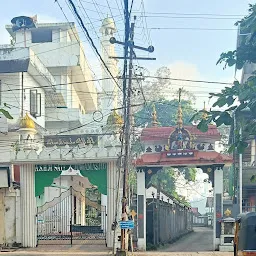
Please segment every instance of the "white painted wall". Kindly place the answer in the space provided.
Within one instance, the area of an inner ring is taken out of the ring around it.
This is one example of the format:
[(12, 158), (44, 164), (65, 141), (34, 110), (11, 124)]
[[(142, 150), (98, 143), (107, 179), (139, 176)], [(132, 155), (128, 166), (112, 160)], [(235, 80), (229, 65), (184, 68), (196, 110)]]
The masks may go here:
[(0, 214), (0, 218), (4, 218), (0, 220), (1, 225), (4, 224), (4, 226), (1, 226), (0, 239), (0, 243), (11, 246), (15, 243), (20, 243), (21, 241), (21, 230), (20, 223), (21, 225), (20, 216), (20, 195), (19, 190), (9, 190), (9, 188), (7, 189), (0, 189), (1, 196), (0, 194), (0, 196), (3, 200), (4, 201), (0, 200), (0, 211), (2, 208), (2, 214)]
[[(14, 133), (10, 133), (10, 131), (7, 135), (1, 134), (0, 135), (0, 142), (1, 140), (0, 147), (0, 162), (3, 166), (3, 164), (8, 164), (9, 166), (11, 156), (11, 152), (12, 152), (14, 148), (12, 147), (17, 141), (18, 143), (19, 138), (18, 134), (13, 132)], [(1, 121), (1, 117), (0, 119)]]
[(21, 85), (21, 78), (20, 74), (16, 73), (14, 74), (0, 74), (1, 86), (1, 107), (3, 107), (5, 103), (9, 105), (10, 105), (9, 113), (13, 116), (14, 120), (9, 120), (9, 122), (13, 123), (17, 121), (18, 117), (20, 116), (21, 108), (21, 89), (20, 91)]
[[(154, 197), (156, 200), (157, 194), (157, 189), (153, 187), (148, 187), (150, 188), (146, 189), (146, 198), (153, 198), (152, 193), (152, 192), (154, 193)], [(163, 196), (163, 201), (166, 202), (168, 202), (168, 198), (169, 199), (169, 203), (172, 204), (173, 204), (173, 200), (161, 192), (160, 193), (160, 199), (161, 201)]]
[[(89, 188), (91, 184), (90, 183), (88, 179), (88, 178), (80, 176), (70, 175), (62, 175), (59, 177), (53, 180), (53, 185), (52, 187), (47, 187), (44, 188), (44, 195), (41, 195), (40, 198), (37, 198), (37, 206), (40, 206), (46, 203), (51, 201), (55, 198), (58, 198), (61, 194), (62, 193), (66, 191), (72, 186), (74, 190), (80, 192), (83, 197), (85, 196), (85, 192), (86, 188)], [(57, 186), (55, 187), (53, 187), (53, 186)]]
[(73, 42), (46, 42), (48, 43), (36, 44), (30, 45), (34, 52), (35, 52), (46, 67), (68, 67), (77, 66), (79, 62), (80, 50), (80, 48), (79, 43)]
[[(21, 73), (13, 73), (11, 74), (0, 74), (1, 86), (1, 107), (3, 107), (6, 102), (10, 107), (9, 112), (12, 116), (14, 120), (8, 120), (8, 122), (13, 123), (17, 122), (17, 121), (20, 116), (22, 107), (21, 94)], [(23, 100), (24, 106), (23, 104), (24, 113), (30, 112), (30, 90), (36, 89), (41, 95), (41, 117), (33, 118), (35, 122), (39, 124), (40, 126), (44, 127), (45, 123), (45, 92), (35, 80), (32, 76), (27, 73), (24, 73), (24, 96)]]
[(29, 30), (25, 30), (25, 33), (24, 30), (21, 30), (16, 32), (16, 41), (15, 43), (16, 47), (29, 47), (32, 43), (31, 31)]
[[(85, 113), (85, 110), (83, 106), (84, 105), (81, 101), (81, 100), (78, 96), (78, 94), (73, 84), (72, 83), (72, 76), (73, 78), (72, 71), (69, 75), (67, 68), (63, 67), (56, 67), (52, 68), (49, 68), (49, 70), (55, 79), (57, 84), (56, 88), (57, 92), (61, 93), (65, 102), (67, 107), (70, 108), (75, 108), (79, 109), (79, 104), (81, 107), (81, 113)], [(51, 112), (47, 115), (51, 116)], [(83, 81), (84, 77), (83, 79), (80, 79), (80, 81)]]

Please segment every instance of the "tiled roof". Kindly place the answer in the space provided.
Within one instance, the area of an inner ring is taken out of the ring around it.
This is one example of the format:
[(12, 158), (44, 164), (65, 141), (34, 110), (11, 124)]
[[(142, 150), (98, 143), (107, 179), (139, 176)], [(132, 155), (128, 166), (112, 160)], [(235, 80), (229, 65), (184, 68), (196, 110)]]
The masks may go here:
[(231, 164), (233, 161), (232, 157), (214, 151), (208, 152), (206, 152), (194, 150), (194, 156), (192, 157), (183, 157), (171, 158), (167, 156), (167, 152), (153, 153), (146, 153), (136, 160), (135, 163), (136, 166), (159, 165), (167, 166), (170, 165), (174, 167), (175, 166), (191, 165), (224, 164)]
[[(144, 128), (142, 131), (141, 137), (141, 141), (157, 141), (161, 140), (168, 139), (170, 135), (176, 128), (176, 126), (171, 126), (173, 127), (158, 127)], [(190, 125), (192, 126), (184, 126), (185, 129), (189, 131), (192, 135), (200, 137), (204, 137), (213, 138), (216, 140), (219, 140), (221, 136), (216, 126), (214, 125), (210, 125), (207, 132), (203, 132), (199, 131), (195, 125)]]

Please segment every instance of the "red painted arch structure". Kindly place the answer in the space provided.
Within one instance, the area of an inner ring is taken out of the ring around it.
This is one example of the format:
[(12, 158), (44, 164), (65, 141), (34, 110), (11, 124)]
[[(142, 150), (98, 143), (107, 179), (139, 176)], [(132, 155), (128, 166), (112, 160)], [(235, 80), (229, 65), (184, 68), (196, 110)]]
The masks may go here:
[(194, 125), (181, 127), (181, 138), (178, 138), (179, 129), (175, 126), (169, 127), (159, 127), (143, 128), (141, 136), (141, 142), (145, 147), (145, 151), (135, 162), (135, 167), (138, 169), (144, 169), (146, 172), (146, 179), (149, 180), (152, 175), (164, 167), (195, 167), (200, 168), (209, 175), (209, 179), (214, 183), (213, 174), (215, 169), (232, 164), (233, 160), (230, 155), (222, 154), (216, 151), (216, 142), (220, 141), (221, 137), (220, 133), (215, 125), (210, 125), (207, 132), (202, 132)]
[[(179, 125), (178, 126), (166, 127), (161, 127), (155, 126), (143, 129), (141, 135), (141, 142), (145, 148), (144, 153), (134, 161), (135, 168), (137, 169), (138, 177), (137, 185), (138, 187), (138, 204), (137, 209), (138, 213), (143, 213), (143, 208), (145, 211), (145, 201), (146, 195), (142, 187), (147, 186), (152, 176), (165, 167), (175, 167), (173, 168), (192, 167), (201, 168), (203, 172), (208, 174), (209, 178), (214, 188), (215, 215), (214, 219), (215, 223), (214, 228), (214, 236), (213, 243), (216, 250), (220, 242), (220, 228), (219, 221), (223, 215), (223, 184), (223, 169), (224, 165), (231, 165), (233, 161), (232, 157), (228, 155), (219, 153), (217, 147), (221, 137), (220, 133), (215, 125), (210, 125), (207, 132), (202, 132), (198, 130), (196, 125), (185, 126)], [(146, 243), (146, 239), (145, 218), (142, 220), (138, 220), (138, 245), (139, 243), (142, 249)], [(218, 183), (213, 180), (218, 179)]]

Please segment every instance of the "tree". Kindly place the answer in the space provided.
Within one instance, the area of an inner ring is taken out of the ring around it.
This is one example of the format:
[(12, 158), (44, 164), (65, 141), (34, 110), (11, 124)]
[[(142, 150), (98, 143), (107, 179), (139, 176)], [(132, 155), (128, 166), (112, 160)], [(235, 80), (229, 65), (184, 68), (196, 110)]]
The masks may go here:
[(179, 201), (183, 203), (186, 203), (185, 199), (180, 196), (176, 191), (176, 179), (175, 174), (179, 173), (179, 175), (184, 175), (185, 179), (187, 179), (187, 182), (191, 181), (195, 182), (196, 170), (197, 169), (193, 168), (178, 169), (176, 168), (166, 168), (156, 173), (158, 174), (153, 175), (151, 179), (151, 183), (156, 186), (158, 186), (159, 185), (161, 190), (167, 193), (175, 198)]
[[(216, 97), (216, 101), (214, 102), (213, 107), (218, 107), (222, 110), (215, 110), (211, 109), (208, 113), (208, 118), (200, 121), (197, 128), (204, 132), (208, 130), (208, 125), (213, 122), (219, 127), (223, 125), (232, 126), (234, 131), (234, 139), (230, 148), (229, 149), (229, 153), (237, 149), (238, 153), (242, 153), (248, 145), (246, 141), (252, 135), (256, 135), (256, 76), (254, 71), (253, 73), (247, 80), (242, 83), (235, 81), (231, 87), (226, 87), (219, 93), (210, 93), (210, 97)], [(249, 5), (249, 15), (239, 21), (234, 25), (239, 25), (240, 27), (241, 34), (246, 34), (245, 36), (241, 36), (237, 49), (233, 51), (229, 51), (225, 53), (222, 53), (217, 63), (218, 64), (224, 63), (224, 68), (234, 66), (238, 69), (242, 69), (246, 65), (252, 63), (256, 63), (256, 5)], [(202, 111), (200, 111), (194, 115), (192, 119), (197, 118)], [(241, 127), (243, 131), (242, 135), (238, 133)], [(234, 121), (234, 115), (239, 125)]]
[[(178, 96), (178, 89), (173, 86), (171, 82), (172, 80), (171, 73), (171, 69), (167, 67), (160, 67), (156, 72), (154, 76), (151, 76), (145, 79), (145, 82), (142, 88), (145, 100), (146, 98), (146, 101), (157, 101), (165, 99), (171, 99)], [(182, 98), (186, 100), (194, 102), (195, 98), (194, 94), (184, 89), (183, 90), (183, 94)], [(142, 73), (141, 72), (141, 76), (147, 76)]]
[(144, 87), (143, 85), (143, 90), (145, 97), (147, 101), (157, 101), (163, 99), (165, 99), (167, 94), (166, 95), (166, 90), (171, 89), (171, 80), (168, 78), (171, 78), (171, 70), (167, 67), (160, 67), (156, 72), (152, 81), (152, 78), (151, 81), (146, 81)]
[[(150, 126), (152, 122), (152, 115), (153, 105), (155, 105), (156, 110), (157, 114), (157, 118), (160, 126), (172, 126), (176, 125), (177, 117), (178, 104), (178, 100), (174, 99), (175, 100), (169, 100), (161, 99), (163, 100), (149, 102), (139, 111), (134, 115), (135, 119), (135, 125), (138, 126), (146, 126), (144, 125)], [(185, 125), (191, 124), (190, 121), (191, 118), (195, 112), (190, 101), (184, 100), (181, 101), (181, 102), (183, 114), (183, 121)]]

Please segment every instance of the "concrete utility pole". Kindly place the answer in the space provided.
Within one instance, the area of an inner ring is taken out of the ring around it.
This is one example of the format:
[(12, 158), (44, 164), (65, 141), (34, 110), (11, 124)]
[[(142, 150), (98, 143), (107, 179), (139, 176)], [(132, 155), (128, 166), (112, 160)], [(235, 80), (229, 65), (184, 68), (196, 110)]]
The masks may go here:
[[(133, 74), (133, 59), (154, 60), (156, 59), (152, 58), (142, 58), (136, 57), (134, 53), (134, 49), (138, 49), (150, 52), (152, 53), (154, 51), (154, 47), (150, 46), (146, 48), (134, 45), (134, 31), (135, 23), (130, 24), (130, 13), (128, 9), (128, 0), (124, 0), (125, 27), (125, 42), (118, 42), (113, 36), (110, 40), (110, 43), (115, 44), (119, 44), (124, 46), (124, 57), (111, 57), (109, 58), (124, 59), (123, 82), (123, 93), (124, 115), (124, 166), (123, 187), (122, 210), (122, 221), (127, 221), (128, 217), (127, 215), (128, 197), (127, 199), (128, 191), (128, 176), (130, 165), (131, 133), (131, 98)], [(128, 250), (128, 236), (127, 229), (121, 229), (121, 251), (117, 251), (117, 255), (126, 255)], [(129, 65), (128, 82), (127, 86), (127, 76), (128, 52), (129, 54)]]

